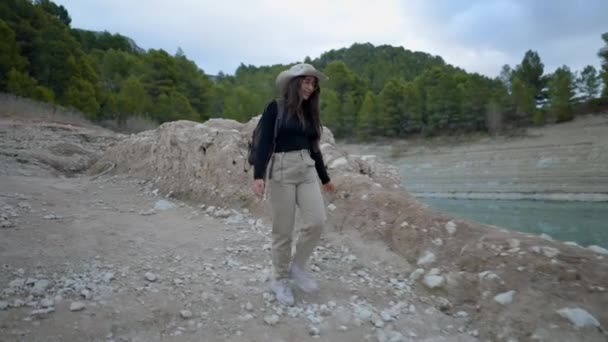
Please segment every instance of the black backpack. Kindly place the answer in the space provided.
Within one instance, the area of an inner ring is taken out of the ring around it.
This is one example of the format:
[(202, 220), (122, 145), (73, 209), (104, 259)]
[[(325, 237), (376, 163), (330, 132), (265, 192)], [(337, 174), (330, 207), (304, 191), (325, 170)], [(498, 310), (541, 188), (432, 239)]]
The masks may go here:
[[(253, 131), (251, 139), (248, 143), (248, 150), (247, 161), (250, 166), (256, 165), (257, 161), (257, 150), (260, 144), (262, 127), (262, 122), (261, 117)], [(272, 143), (272, 147), (269, 153), (266, 157), (266, 162), (270, 159), (276, 147), (276, 141), (284, 110), (283, 101), (277, 99), (278, 112), (275, 121), (273, 139)], [(247, 168), (245, 171), (248, 172)]]

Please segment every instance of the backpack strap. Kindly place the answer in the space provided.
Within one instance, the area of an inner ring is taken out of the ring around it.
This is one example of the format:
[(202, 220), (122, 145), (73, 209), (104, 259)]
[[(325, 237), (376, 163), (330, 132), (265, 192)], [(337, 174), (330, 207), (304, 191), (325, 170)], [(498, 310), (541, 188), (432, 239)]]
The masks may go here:
[(275, 119), (274, 132), (273, 136), (272, 149), (271, 149), (269, 165), (267, 163), (267, 170), (266, 175), (267, 175), (265, 183), (267, 189), (268, 185), (268, 181), (272, 176), (272, 171), (274, 163), (274, 154), (276, 147), (276, 142), (278, 135), (279, 130), (282, 122), (285, 110), (284, 105), (284, 101), (281, 99), (277, 99), (277, 115)]

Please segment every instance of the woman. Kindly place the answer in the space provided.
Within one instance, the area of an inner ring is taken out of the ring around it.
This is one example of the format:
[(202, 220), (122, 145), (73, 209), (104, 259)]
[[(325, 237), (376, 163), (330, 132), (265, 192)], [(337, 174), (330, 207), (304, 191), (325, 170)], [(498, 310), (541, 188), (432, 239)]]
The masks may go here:
[[(290, 279), (305, 292), (312, 292), (319, 289), (314, 277), (306, 270), (306, 264), (320, 238), (321, 232), (326, 219), (325, 208), (317, 178), (321, 179), (324, 190), (331, 192), (336, 190), (327, 173), (319, 145), (322, 129), (319, 114), (319, 99), (320, 91), (319, 82), (327, 80), (326, 76), (310, 65), (305, 63), (295, 65), (279, 74), (276, 81), (280, 96), (278, 101), (274, 100), (267, 106), (261, 118), (261, 138), (254, 169), (253, 191), (259, 198), (264, 196), (266, 189), (265, 175), (269, 183), (268, 187), (272, 211), (272, 257), (275, 276), (271, 288), (279, 302), (285, 305), (294, 305), (293, 291), (290, 284)], [(299, 209), (304, 225), (296, 245), (296, 250), (292, 260), (292, 237), (294, 229), (296, 205)], [(274, 140), (276, 122), (280, 123)]]

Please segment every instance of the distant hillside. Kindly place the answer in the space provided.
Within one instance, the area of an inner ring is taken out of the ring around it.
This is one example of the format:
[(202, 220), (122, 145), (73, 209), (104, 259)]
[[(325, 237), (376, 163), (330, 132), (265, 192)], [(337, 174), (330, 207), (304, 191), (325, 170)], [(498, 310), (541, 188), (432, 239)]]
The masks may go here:
[(380, 92), (384, 86), (387, 80), (397, 77), (407, 81), (412, 81), (425, 70), (435, 66), (443, 67), (447, 65), (442, 58), (438, 56), (433, 56), (428, 53), (408, 50), (403, 47), (398, 47), (387, 45), (374, 46), (370, 43), (355, 44), (349, 47), (335, 50), (331, 50), (322, 54), (319, 58), (314, 59), (312, 63), (324, 69), (330, 63), (334, 61), (343, 61), (351, 70), (367, 79), (370, 83), (371, 89), (375, 92)]
[[(78, 109), (94, 120), (114, 120), (120, 125), (132, 117), (144, 117), (160, 123), (182, 119), (201, 121), (216, 117), (233, 119), (243, 122), (260, 113), (268, 102), (276, 96), (275, 76), (288, 65), (253, 66), (239, 65), (234, 75), (219, 74), (210, 77), (179, 49), (173, 53), (155, 49), (143, 50), (131, 39), (118, 33), (90, 31), (71, 27), (71, 19), (67, 9), (48, 0), (9, 0), (0, 3), (0, 91)], [(563, 66), (551, 74), (546, 74), (538, 53), (528, 50), (519, 66), (505, 67), (499, 79), (491, 79), (447, 64), (441, 57), (388, 45), (375, 46), (369, 43), (357, 43), (350, 46), (328, 51), (315, 59), (304, 58), (329, 76), (330, 81), (323, 85), (321, 96), (321, 112), (323, 123), (331, 129), (336, 137), (363, 140), (384, 137), (398, 138), (414, 134), (423, 136), (478, 131), (499, 131), (519, 126), (571, 120), (582, 102), (591, 110), (596, 107), (597, 95), (601, 86), (600, 75), (608, 76), (608, 49), (601, 50), (600, 55), (606, 68), (598, 73), (591, 65), (579, 73)], [(608, 47), (608, 33), (603, 37)], [(603, 97), (608, 98), (608, 91), (604, 91)], [(583, 97), (575, 98), (577, 91)]]
[(145, 53), (144, 49), (138, 46), (134, 40), (128, 37), (118, 34), (112, 34), (107, 31), (99, 32), (101, 31), (94, 31), (79, 29), (72, 29), (71, 32), (78, 40), (85, 51), (89, 52), (95, 49), (106, 51), (111, 49), (139, 53)]

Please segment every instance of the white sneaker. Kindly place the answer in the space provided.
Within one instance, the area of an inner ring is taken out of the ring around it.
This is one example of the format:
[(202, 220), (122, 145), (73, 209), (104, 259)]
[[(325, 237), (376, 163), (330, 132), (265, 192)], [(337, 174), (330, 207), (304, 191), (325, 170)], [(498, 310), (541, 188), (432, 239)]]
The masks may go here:
[(318, 291), (319, 287), (316, 281), (312, 275), (308, 272), (304, 270), (296, 265), (292, 265), (290, 269), (290, 276), (298, 287), (303, 291), (309, 293)]
[(276, 280), (271, 283), (270, 288), (274, 293), (277, 300), (283, 305), (290, 306), (294, 305), (295, 300), (294, 299), (294, 295), (290, 285), (288, 279), (279, 279), (281, 280)]

